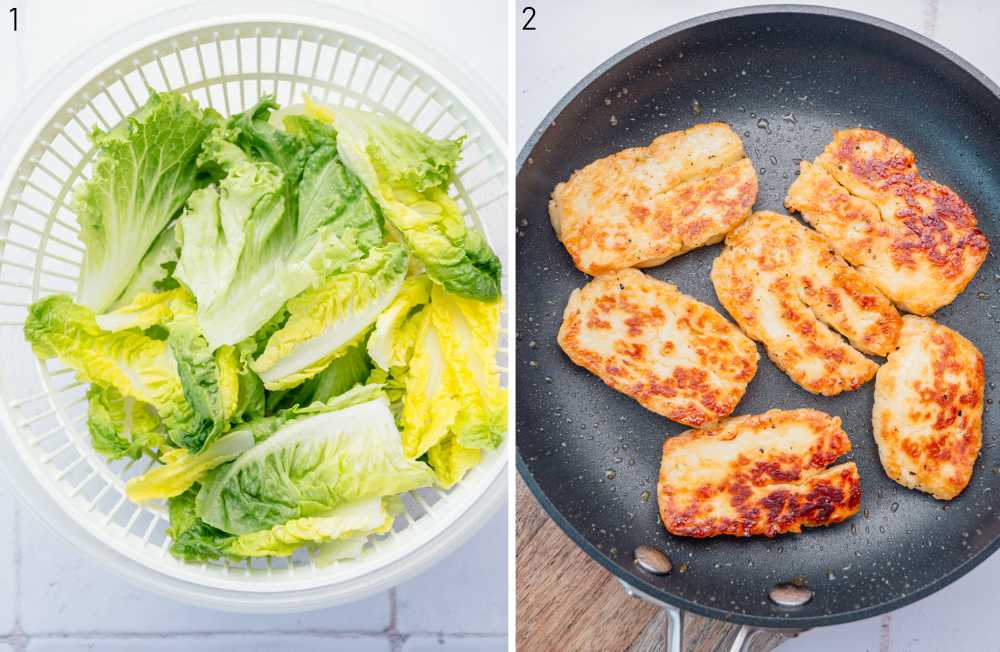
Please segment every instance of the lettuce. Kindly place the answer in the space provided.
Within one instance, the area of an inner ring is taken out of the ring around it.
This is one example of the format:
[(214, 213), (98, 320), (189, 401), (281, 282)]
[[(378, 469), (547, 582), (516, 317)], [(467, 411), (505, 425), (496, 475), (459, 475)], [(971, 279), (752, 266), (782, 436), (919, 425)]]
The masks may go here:
[(353, 262), (341, 272), (331, 275), (322, 286), (304, 292), (287, 303), (288, 321), (271, 336), (263, 353), (251, 365), (269, 390), (283, 389), (297, 385), (318, 373), (356, 341), (374, 323), (380, 312), (390, 304), (403, 283), (407, 270), (408, 253), (402, 245), (391, 243), (370, 251), (366, 258)]
[(219, 438), (198, 453), (194, 453), (184, 448), (174, 448), (163, 453), (161, 457), (162, 465), (154, 467), (142, 475), (131, 479), (126, 484), (126, 493), (131, 501), (140, 502), (177, 496), (185, 492), (209, 471), (225, 463), (237, 458), (240, 454), (253, 447), (255, 440), (254, 432), (248, 429), (242, 429), (233, 431)]
[(140, 262), (138, 268), (127, 286), (108, 309), (115, 310), (132, 302), (138, 294), (150, 292), (162, 292), (178, 288), (179, 284), (173, 275), (179, 255), (179, 249), (176, 242), (174, 229), (172, 225), (163, 230)]
[(391, 305), (377, 318), (375, 327), (367, 342), (367, 351), (372, 360), (381, 368), (385, 370), (406, 364), (415, 343), (417, 320), (413, 318), (419, 308), (430, 301), (430, 293), (431, 283), (425, 274), (407, 278)]
[(175, 93), (153, 93), (142, 108), (107, 133), (96, 129), (91, 138), (98, 149), (91, 178), (76, 193), (75, 206), (80, 229), (79, 237), (85, 246), (79, 293), (81, 303), (96, 311), (104, 311), (122, 294), (154, 241), (178, 213), (191, 192), (202, 182), (195, 162), (203, 141), (220, 118), (212, 109), (201, 110), (195, 102)]
[(267, 556), (289, 556), (304, 544), (317, 544), (344, 539), (353, 540), (366, 537), (370, 534), (388, 530), (396, 516), (388, 507), (390, 500), (376, 497), (341, 505), (320, 516), (294, 519), (266, 530), (241, 535), (226, 546), (226, 554), (238, 557)]
[(206, 524), (231, 534), (241, 535), (268, 529), (295, 519), (319, 516), (343, 504), (374, 497), (390, 496), (431, 484), (434, 480), (433, 472), (425, 464), (404, 458), (399, 436), (385, 397), (331, 411), (318, 404), (311, 406), (305, 415), (287, 423), (279, 430), (232, 462), (209, 473), (204, 479), (196, 501), (196, 513)]
[(388, 357), (390, 376), (402, 382), (405, 388), (400, 416), (404, 448), (408, 457), (419, 457), (450, 434), (461, 447), (493, 449), (500, 445), (506, 430), (506, 392), (500, 385), (496, 359), (501, 307), (500, 303), (485, 303), (456, 296), (435, 285), (431, 287), (430, 302), (403, 320), (391, 318), (391, 308), (382, 314), (388, 318), (377, 325), (373, 337), (378, 336), (389, 348), (399, 350)]
[(365, 383), (371, 372), (371, 363), (363, 348), (359, 346), (351, 346), (341, 355), (335, 359), (321, 372), (293, 389), (270, 392), (267, 397), (267, 412), (270, 413), (298, 406), (307, 406), (315, 402), (324, 402), (349, 390), (356, 385)]
[(344, 163), (363, 183), (382, 208), (386, 217), (401, 234), (409, 250), (425, 267), (430, 278), (455, 294), (482, 301), (496, 301), (500, 295), (500, 262), (481, 233), (466, 226), (458, 206), (447, 193), (461, 149), (461, 139), (452, 141), (433, 139), (395, 117), (342, 107), (331, 109), (306, 101), (306, 115), (331, 123), (337, 132), (337, 150)]
[(454, 435), (450, 435), (431, 447), (427, 452), (428, 463), (434, 471), (438, 484), (447, 490), (460, 481), (468, 471), (480, 463), (482, 454), (480, 448), (468, 448), (460, 445)]
[(75, 371), (81, 380), (117, 390), (122, 396), (130, 397), (154, 407), (172, 439), (203, 427), (201, 419), (186, 401), (176, 362), (165, 341), (152, 338), (132, 329), (112, 333), (100, 329), (92, 312), (65, 295), (52, 295), (35, 302), (30, 308), (24, 327), (25, 336), (37, 356), (42, 359), (56, 358)]
[(217, 129), (204, 141), (201, 163), (219, 168), (224, 175), (217, 186), (192, 192), (176, 230), (182, 253), (175, 274), (196, 295), (198, 306), (198, 321), (211, 348), (247, 339), (279, 311), (287, 301), (310, 287), (320, 285), (327, 276), (364, 255), (363, 245), (381, 239), (381, 217), (363, 187), (344, 168), (330, 143), (306, 150), (304, 142), (275, 130), (265, 121), (241, 118), (234, 121), (233, 126)]
[(87, 423), (93, 448), (111, 461), (125, 457), (137, 459), (144, 453), (152, 454), (164, 444), (164, 438), (159, 419), (150, 406), (139, 402), (133, 398), (123, 396), (115, 388), (92, 385), (87, 391), (88, 405)]
[(195, 498), (198, 491), (189, 489), (169, 500), (169, 511), (170, 525), (166, 533), (172, 540), (170, 551), (177, 558), (188, 561), (196, 562), (211, 561), (224, 556), (227, 546), (236, 538), (206, 524), (197, 517), (195, 510)]

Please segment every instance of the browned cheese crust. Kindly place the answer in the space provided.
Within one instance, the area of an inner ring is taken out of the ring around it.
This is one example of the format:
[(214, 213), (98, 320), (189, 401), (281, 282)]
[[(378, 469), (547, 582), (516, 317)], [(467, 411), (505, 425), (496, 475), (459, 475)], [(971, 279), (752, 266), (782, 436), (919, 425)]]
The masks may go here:
[(802, 162), (799, 176), (789, 189), (785, 205), (798, 212), (830, 241), (831, 245), (900, 308), (919, 315), (928, 315), (951, 302), (967, 286), (985, 259), (989, 248), (986, 236), (977, 228), (976, 214), (952, 189), (921, 177), (913, 153), (899, 142), (877, 131), (860, 129), (837, 131), (833, 141), (813, 163)]
[[(879, 367), (861, 353), (884, 355), (895, 348), (902, 320), (889, 300), (838, 256), (821, 236), (789, 216), (768, 212), (757, 212), (727, 237), (725, 250), (714, 261), (711, 276), (719, 300), (745, 333), (765, 346), (770, 359), (796, 383), (810, 392), (828, 396), (856, 389), (872, 378)], [(838, 333), (849, 339), (849, 344)]]
[(649, 146), (628, 149), (598, 160), (575, 172), (568, 181), (558, 184), (552, 194), (549, 206), (550, 217), (556, 233), (581, 271), (595, 275), (632, 267), (654, 266), (692, 249), (717, 242), (748, 216), (757, 196), (757, 178), (752, 164), (745, 155), (738, 135), (726, 124), (706, 123), (687, 130), (660, 135)]
[(873, 412), (873, 429), (882, 464), (888, 476), (904, 486), (926, 492), (941, 500), (949, 500), (960, 494), (970, 481), (981, 446), (984, 385), (984, 365), (982, 355), (974, 345), (955, 331), (927, 318), (907, 315), (903, 319), (904, 323), (897, 351), (891, 354), (877, 374)]
[(815, 527), (841, 522), (858, 512), (861, 500), (860, 477), (853, 461), (826, 468), (852, 447), (839, 419), (812, 409), (775, 410), (758, 415), (731, 418), (710, 429), (688, 431), (665, 440), (657, 490), (661, 521), (671, 534), (700, 538), (724, 535), (743, 536), (797, 533), (804, 527)]
[(598, 277), (571, 295), (557, 341), (572, 361), (598, 376), (609, 386), (635, 399), (646, 408), (680, 423), (696, 427), (715, 422), (731, 413), (741, 399), (756, 371), (758, 356), (755, 345), (713, 308), (681, 293), (672, 284), (655, 279), (633, 268)]

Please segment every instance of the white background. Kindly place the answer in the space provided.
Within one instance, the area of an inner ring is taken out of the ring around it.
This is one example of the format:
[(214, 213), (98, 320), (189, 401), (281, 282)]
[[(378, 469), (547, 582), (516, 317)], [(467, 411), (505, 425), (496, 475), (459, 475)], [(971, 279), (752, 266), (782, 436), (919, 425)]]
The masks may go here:
[[(533, 2), (518, 1), (518, 22), (523, 22), (519, 10), (528, 3), (537, 9), (533, 32), (518, 31), (516, 49), (516, 137), (520, 148), (551, 108), (577, 82), (613, 54), (642, 37), (683, 20), (712, 11), (759, 3), (718, 0), (683, 1), (595, 0), (540, 0)], [(950, 586), (923, 601), (878, 618), (808, 632), (781, 647), (782, 652), (926, 651), (971, 652), (1000, 649), (1000, 591), (996, 588), (1000, 572), (1000, 555), (996, 555)], [(1000, 80), (1000, 3), (965, 0), (867, 0), (829, 1), (813, 0), (809, 3), (864, 12), (902, 25), (937, 40), (965, 58), (995, 80)]]
[[(459, 550), (420, 576), (391, 591), (350, 605), (301, 615), (251, 616), (221, 613), (182, 605), (133, 587), (81, 555), (17, 503), (7, 482), (0, 476), (0, 651), (151, 650), (348, 650), (362, 652), (472, 650), (498, 651), (507, 649), (507, 516), (499, 512)], [(34, 85), (44, 81), (52, 67), (108, 29), (184, 3), (174, 0), (134, 1), (124, 0), (12, 0), (0, 6), (0, 123)], [(428, 35), (427, 45), (461, 62), (479, 76), (499, 99), (507, 97), (507, 11), (504, 1), (473, 2), (379, 0), (379, 11), (405, 30)], [(19, 6), (18, 33), (10, 32), (8, 7)]]

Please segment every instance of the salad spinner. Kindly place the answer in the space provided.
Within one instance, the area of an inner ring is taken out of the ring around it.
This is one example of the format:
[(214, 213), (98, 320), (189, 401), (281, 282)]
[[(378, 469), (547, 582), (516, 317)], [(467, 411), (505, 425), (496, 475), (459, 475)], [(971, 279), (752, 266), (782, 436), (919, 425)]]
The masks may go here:
[[(282, 15), (266, 14), (275, 4), (243, 0), (180, 8), (122, 29), (67, 61), (10, 120), (0, 153), (4, 151), (0, 229), (0, 464), (21, 497), (46, 523), (73, 544), (132, 581), (154, 591), (194, 604), (235, 611), (272, 612), (314, 609), (354, 600), (396, 585), (448, 554), (495, 512), (505, 497), (507, 444), (490, 453), (451, 490), (423, 489), (402, 496), (406, 508), (389, 534), (373, 537), (361, 557), (321, 567), (303, 549), (288, 559), (256, 558), (248, 562), (187, 563), (170, 556), (165, 503), (135, 505), (125, 497), (125, 480), (148, 469), (149, 461), (108, 463), (91, 448), (86, 425), (86, 387), (59, 361), (37, 362), (21, 332), (28, 305), (47, 294), (76, 291), (83, 253), (71, 199), (76, 188), (88, 178), (95, 151), (87, 136), (95, 126), (107, 130), (144, 103), (150, 89), (181, 92), (226, 115), (249, 109), (262, 95), (273, 94), (282, 106), (301, 102), (304, 93), (322, 102), (392, 113), (437, 138), (466, 137), (451, 195), (459, 202), (468, 223), (482, 230), (502, 260), (506, 260), (507, 169), (500, 107), (468, 73), (383, 20), (340, 7), (303, 1), (282, 2)], [(502, 381), (506, 385), (506, 343), (500, 346)]]

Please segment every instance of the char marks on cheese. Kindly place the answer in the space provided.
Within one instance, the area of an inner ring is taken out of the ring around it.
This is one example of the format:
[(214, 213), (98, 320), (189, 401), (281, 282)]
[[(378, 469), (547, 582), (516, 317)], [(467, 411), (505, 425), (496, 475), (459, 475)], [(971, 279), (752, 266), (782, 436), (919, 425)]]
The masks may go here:
[(989, 248), (986, 236), (977, 228), (977, 219), (972, 209), (952, 189), (921, 177), (913, 153), (900, 143), (878, 131), (860, 129), (837, 131), (833, 140), (813, 163), (802, 162), (799, 176), (789, 189), (785, 205), (799, 213), (831, 242), (832, 246), (900, 308), (919, 315), (928, 315), (952, 301), (966, 287), (985, 259)]
[(789, 216), (768, 212), (757, 212), (727, 237), (725, 250), (714, 261), (711, 277), (720, 302), (749, 337), (763, 343), (771, 360), (797, 384), (814, 394), (831, 395), (856, 389), (871, 379), (879, 367), (861, 353), (884, 355), (895, 348), (902, 319), (889, 300), (838, 256), (821, 236)]
[(680, 423), (696, 427), (715, 422), (731, 413), (741, 399), (756, 370), (758, 357), (755, 345), (713, 308), (681, 293), (672, 284), (655, 279), (635, 269), (627, 269), (596, 278), (583, 288), (574, 290), (566, 308), (557, 341), (571, 360), (595, 374), (611, 387), (635, 399), (646, 408)]
[(550, 217), (556, 233), (581, 271), (595, 275), (632, 267), (654, 266), (692, 249), (718, 242), (749, 215), (757, 194), (757, 178), (752, 163), (745, 155), (738, 135), (726, 124), (709, 122), (686, 130), (660, 135), (648, 146), (627, 149), (598, 160), (575, 172), (568, 181), (557, 184), (549, 204)]
[(662, 522), (669, 532), (676, 535), (702, 538), (722, 535), (743, 536), (797, 533), (804, 527), (817, 527), (839, 522), (858, 512), (861, 501), (860, 477), (853, 461), (826, 468), (851, 449), (851, 443), (841, 427), (840, 419), (812, 409), (775, 410), (761, 414), (727, 419), (714, 428), (688, 431), (665, 440), (657, 488), (658, 503)]
[(961, 335), (929, 318), (908, 315), (903, 318), (904, 323), (897, 352), (892, 353), (877, 374), (873, 412), (873, 430), (883, 467), (889, 477), (902, 485), (929, 493), (938, 499), (949, 500), (961, 493), (971, 479), (973, 468), (981, 447), (984, 385), (984, 367), (982, 355), (974, 345)]

